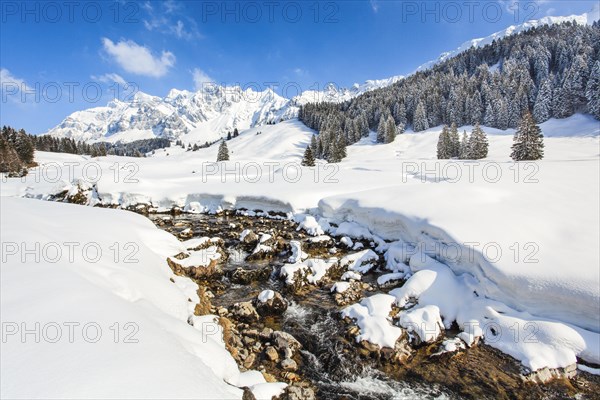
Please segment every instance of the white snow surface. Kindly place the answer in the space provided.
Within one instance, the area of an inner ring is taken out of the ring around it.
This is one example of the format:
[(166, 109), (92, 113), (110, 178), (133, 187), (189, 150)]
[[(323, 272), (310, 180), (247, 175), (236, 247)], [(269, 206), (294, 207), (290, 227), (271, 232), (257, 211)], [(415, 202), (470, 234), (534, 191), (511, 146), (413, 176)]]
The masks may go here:
[[(40, 166), (24, 179), (6, 179), (1, 186), (1, 196), (47, 198), (49, 194), (71, 189), (87, 164), (94, 164), (102, 171), (93, 200), (126, 206), (147, 202), (163, 210), (196, 202), (207, 211), (240, 208), (296, 214), (315, 235), (323, 233), (370, 240), (384, 256), (389, 270), (415, 278), (404, 286), (420, 296), (419, 306), (437, 305), (445, 325), (466, 315), (467, 321), (484, 316), (507, 323), (504, 308), (513, 318), (542, 325), (540, 340), (550, 345), (542, 348), (521, 341), (518, 348), (498, 341), (497, 347), (516, 355), (525, 364), (535, 368), (546, 365), (563, 366), (576, 356), (597, 361), (600, 326), (599, 216), (599, 121), (578, 114), (566, 119), (547, 121), (541, 125), (545, 143), (545, 159), (535, 163), (513, 163), (509, 157), (514, 129), (505, 131), (484, 127), (490, 142), (488, 159), (476, 161), (435, 160), (436, 145), (441, 126), (417, 133), (408, 131), (389, 144), (373, 144), (368, 137), (348, 148), (348, 157), (336, 165), (319, 164), (313, 168), (297, 166), (313, 132), (296, 120), (250, 129), (228, 143), (232, 161), (215, 164), (217, 146), (193, 152), (171, 149), (146, 159), (102, 157), (96, 159), (66, 154), (36, 153)], [(444, 297), (430, 295), (423, 285), (438, 285)], [(58, 169), (62, 179), (47, 179), (52, 166)], [(319, 275), (304, 262), (289, 268), (308, 268), (314, 280)], [(79, 162), (70, 178), (68, 162)], [(535, 357), (534, 349), (552, 354), (546, 357)], [(440, 266), (431, 263), (420, 254), (435, 259)], [(136, 180), (124, 182), (129, 172)], [(469, 340), (479, 333), (463, 335)], [(127, 162), (136, 167), (133, 172)], [(115, 180), (115, 170), (121, 173)]]
[[(17, 332), (6, 337), (1, 344), (1, 393), (8, 398), (183, 398), (226, 399), (241, 398), (242, 391), (233, 386), (238, 384), (240, 376), (236, 363), (224, 347), (220, 330), (214, 316), (194, 317), (194, 327), (188, 324), (190, 312), (188, 297), (197, 302), (197, 285), (188, 279), (175, 277), (166, 263), (167, 256), (186, 250), (174, 236), (156, 228), (147, 218), (128, 212), (14, 198), (1, 197), (0, 202), (2, 229), (3, 259), (1, 270), (2, 324), (18, 328)], [(39, 343), (33, 332), (23, 336), (24, 328), (39, 334)], [(70, 335), (68, 323), (77, 323)], [(48, 251), (33, 252), (36, 245)], [(18, 252), (10, 246), (13, 242), (19, 245)], [(115, 254), (115, 245), (121, 249), (120, 256)], [(85, 244), (94, 250), (83, 251)], [(133, 245), (133, 254), (125, 244)]]
[(262, 303), (265, 303), (274, 298), (275, 294), (275, 292), (271, 290), (264, 290), (258, 295), (257, 299)]

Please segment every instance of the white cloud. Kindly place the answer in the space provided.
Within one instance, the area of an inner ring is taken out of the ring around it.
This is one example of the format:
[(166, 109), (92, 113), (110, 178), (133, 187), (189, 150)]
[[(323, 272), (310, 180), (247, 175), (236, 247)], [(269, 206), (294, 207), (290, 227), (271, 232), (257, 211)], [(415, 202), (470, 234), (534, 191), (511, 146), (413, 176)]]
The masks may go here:
[(186, 12), (182, 4), (171, 1), (165, 1), (155, 4), (156, 8), (148, 3), (143, 4), (142, 8), (147, 12), (147, 19), (143, 20), (144, 25), (147, 30), (157, 32), (174, 36), (180, 39), (190, 40), (203, 38), (199, 32), (197, 24)]
[(378, 0), (370, 0), (370, 4), (373, 11), (373, 12), (377, 13), (379, 9), (379, 5)]
[(13, 76), (8, 69), (0, 68), (0, 86), (2, 90), (12, 88), (10, 90), (17, 89), (17, 91), (26, 90), (30, 91), (34, 89), (29, 87), (23, 79)]
[(177, 38), (189, 40), (202, 38), (202, 36), (198, 31), (196, 26), (193, 21), (189, 23), (189, 28), (181, 19), (174, 22), (164, 17), (152, 17), (151, 19), (143, 21), (146, 29), (150, 31), (157, 31), (161, 33), (176, 36)]
[(133, 41), (129, 40), (122, 40), (116, 43), (107, 38), (102, 39), (104, 50), (125, 70), (134, 74), (153, 77), (162, 77), (167, 73), (170, 67), (174, 66), (176, 59), (173, 53), (166, 51), (162, 51), (160, 57), (153, 55), (150, 49), (144, 46), (139, 45)]
[(214, 83), (214, 80), (208, 76), (205, 72), (198, 68), (195, 68), (192, 72), (192, 74), (196, 90), (198, 90), (208, 83)]
[(97, 81), (105, 83), (111, 83), (113, 82), (123, 86), (125, 86), (127, 83), (124, 78), (123, 78), (119, 75), (115, 73), (108, 73), (98, 76), (92, 75), (90, 78)]
[(296, 75), (300, 77), (305, 76), (309, 73), (307, 71), (303, 69), (298, 67), (299, 68), (295, 68), (293, 71)]

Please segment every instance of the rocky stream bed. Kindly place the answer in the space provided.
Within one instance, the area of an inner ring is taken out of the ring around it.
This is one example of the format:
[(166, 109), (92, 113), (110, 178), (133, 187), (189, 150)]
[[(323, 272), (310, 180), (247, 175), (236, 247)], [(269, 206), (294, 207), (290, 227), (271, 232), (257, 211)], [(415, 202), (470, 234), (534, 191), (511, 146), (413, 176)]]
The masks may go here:
[[(191, 277), (199, 286), (195, 315), (218, 315), (226, 346), (242, 370), (259, 370), (268, 382), (285, 382), (289, 385), (279, 399), (458, 399), (520, 399), (599, 398), (600, 380), (598, 376), (567, 370), (541, 384), (539, 375), (524, 376), (519, 362), (481, 342), (471, 347), (458, 344), (458, 351), (442, 352), (448, 342), (460, 342), (455, 337), (459, 329), (445, 331), (443, 337), (431, 343), (420, 343), (407, 334), (402, 335), (393, 348), (384, 348), (356, 339), (361, 329), (350, 319), (341, 317), (340, 311), (346, 306), (378, 293), (384, 293), (403, 284), (402, 280), (391, 279), (378, 285), (378, 277), (386, 273), (382, 255), (371, 261), (369, 271), (359, 275), (353, 274), (339, 260), (360, 250), (375, 249), (373, 243), (323, 235), (315, 237), (300, 229), (296, 223), (281, 216), (260, 216), (226, 210), (218, 215), (190, 214), (145, 214), (159, 227), (179, 237), (189, 250), (166, 260), (177, 275)], [(307, 259), (317, 260), (312, 268), (291, 268)], [(245, 391), (244, 399), (254, 399), (251, 391)], [(389, 315), (392, 322), (399, 310), (395, 310)], [(344, 289), (335, 290), (334, 284)]]

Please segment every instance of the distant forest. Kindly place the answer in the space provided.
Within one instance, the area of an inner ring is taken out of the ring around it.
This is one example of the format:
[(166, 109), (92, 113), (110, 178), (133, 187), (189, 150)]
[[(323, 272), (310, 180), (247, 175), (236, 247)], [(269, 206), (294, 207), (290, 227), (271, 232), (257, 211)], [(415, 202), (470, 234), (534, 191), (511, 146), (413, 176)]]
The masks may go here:
[(299, 117), (302, 122), (319, 132), (313, 151), (316, 157), (336, 163), (345, 157), (345, 147), (368, 135), (370, 130), (377, 130), (382, 120), (393, 119), (399, 134), (409, 127), (418, 132), (440, 125), (473, 125), (477, 123), (498, 129), (516, 128), (526, 111), (530, 111), (538, 124), (552, 118), (566, 118), (578, 112), (591, 114), (600, 120), (600, 26), (597, 21), (589, 27), (567, 22), (562, 24), (539, 27), (495, 41), (485, 47), (469, 49), (427, 70), (418, 72), (387, 87), (368, 92), (341, 104), (327, 103), (313, 103), (302, 106)]

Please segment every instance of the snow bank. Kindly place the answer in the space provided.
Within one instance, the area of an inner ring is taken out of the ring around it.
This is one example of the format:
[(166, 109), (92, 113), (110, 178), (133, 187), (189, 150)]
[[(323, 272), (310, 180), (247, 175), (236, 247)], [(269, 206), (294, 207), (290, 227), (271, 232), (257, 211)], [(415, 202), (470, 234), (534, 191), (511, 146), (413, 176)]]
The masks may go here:
[(166, 263), (166, 256), (186, 250), (173, 236), (156, 228), (146, 218), (127, 212), (21, 199), (2, 198), (0, 203), (3, 255), (1, 272), (2, 324), (17, 330), (3, 341), (0, 356), (2, 366), (0, 383), (3, 398), (189, 398), (224, 399), (241, 398), (242, 392), (228, 383), (237, 384), (240, 375), (235, 362), (225, 348), (214, 318), (207, 317), (191, 326), (187, 323), (190, 313), (188, 297), (195, 292), (194, 284), (175, 277)]
[(364, 340), (382, 347), (387, 347), (394, 348), (396, 342), (402, 333), (402, 329), (391, 324), (389, 314), (391, 307), (395, 300), (395, 297), (385, 294), (376, 294), (376, 295), (363, 299), (360, 303), (349, 306), (342, 311), (342, 316), (351, 318), (355, 320), (360, 329), (360, 334), (356, 337), (357, 342)]
[(286, 284), (290, 285), (295, 283), (296, 279), (296, 274), (298, 273), (302, 276), (306, 277), (307, 282), (313, 284), (318, 284), (325, 276), (330, 268), (338, 263), (338, 259), (334, 257), (327, 259), (310, 258), (303, 262), (292, 264), (284, 264), (280, 271), (280, 276), (286, 278)]

